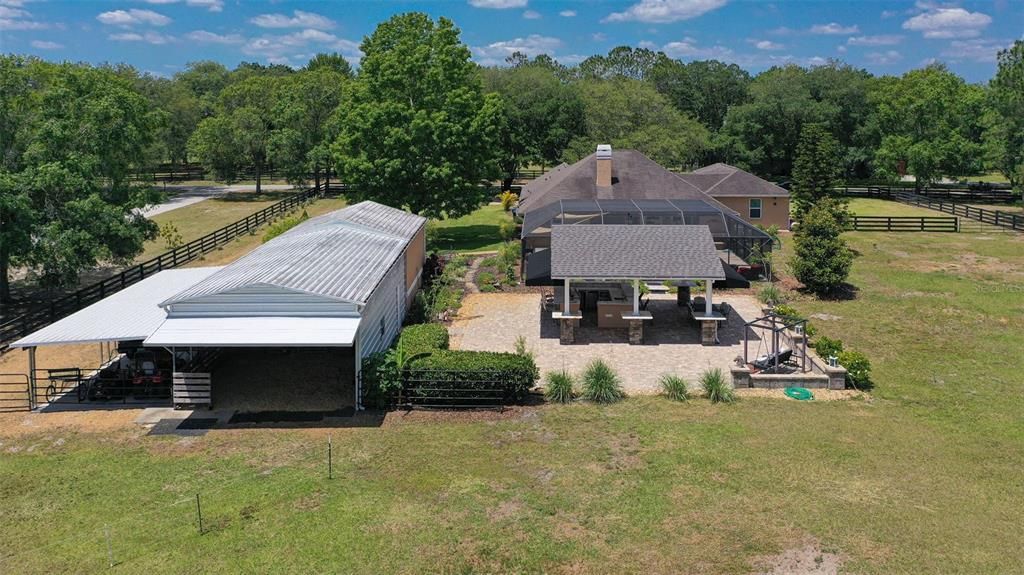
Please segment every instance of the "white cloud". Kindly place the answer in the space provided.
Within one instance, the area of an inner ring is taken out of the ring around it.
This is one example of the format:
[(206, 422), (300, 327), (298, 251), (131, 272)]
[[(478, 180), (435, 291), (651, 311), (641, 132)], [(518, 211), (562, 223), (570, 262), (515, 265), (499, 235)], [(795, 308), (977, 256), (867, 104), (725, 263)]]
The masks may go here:
[(667, 55), (679, 58), (686, 57), (697, 59), (714, 59), (731, 60), (735, 57), (732, 50), (726, 47), (718, 45), (707, 47), (698, 46), (697, 40), (687, 37), (682, 40), (668, 43), (661, 48)]
[(218, 34), (204, 30), (197, 30), (186, 34), (185, 38), (199, 43), (208, 44), (240, 44), (244, 42), (244, 38), (238, 34), (228, 34), (224, 35)]
[(572, 10), (564, 10), (560, 12), (559, 11), (559, 15), (563, 17), (574, 17), (577, 15), (576, 11)]
[(269, 63), (292, 64), (293, 59), (308, 59), (313, 56), (306, 51), (316, 52), (326, 50), (338, 52), (351, 62), (357, 62), (361, 57), (358, 43), (342, 38), (330, 33), (314, 29), (307, 29), (302, 31), (281, 35), (267, 35), (251, 39), (245, 43), (241, 50), (246, 55), (265, 58)]
[(143, 42), (155, 45), (162, 45), (177, 41), (173, 36), (165, 35), (151, 31), (147, 31), (144, 33), (128, 32), (108, 35), (108, 40), (130, 42)]
[(186, 4), (189, 6), (199, 7), (203, 7), (212, 12), (221, 12), (223, 9), (223, 0), (186, 0)]
[(38, 30), (50, 28), (50, 23), (33, 20), (31, 13), (20, 8), (24, 3), (5, 0), (0, 2), (0, 31), (5, 30)]
[(998, 51), (1011, 47), (1012, 41), (993, 39), (971, 39), (969, 40), (955, 40), (951, 42), (948, 48), (942, 51), (940, 55), (954, 62), (960, 62), (966, 60), (982, 63), (995, 63)]
[(29, 43), (32, 47), (43, 50), (52, 50), (64, 48), (64, 46), (56, 42), (43, 40), (33, 40)]
[(903, 58), (901, 53), (895, 50), (890, 50), (883, 52), (873, 52), (866, 54), (866, 61), (871, 64), (878, 65), (888, 65), (893, 64), (899, 61)]
[(0, 18), (12, 19), (29, 18), (31, 15), (28, 11), (18, 8), (0, 5)]
[(610, 14), (602, 21), (609, 22), (616, 22), (635, 21), (651, 23), (668, 23), (692, 19), (721, 7), (726, 4), (726, 0), (641, 0), (624, 11)]
[(125, 27), (129, 27), (143, 24), (155, 26), (163, 26), (169, 24), (172, 20), (168, 17), (159, 13), (150, 10), (138, 9), (131, 9), (129, 10), (119, 10), (104, 12), (98, 15), (96, 19), (104, 24)]
[(249, 20), (254, 25), (265, 28), (298, 28), (324, 30), (335, 28), (335, 22), (328, 18), (318, 14), (298, 10), (294, 10), (292, 16), (277, 13), (273, 14), (264, 14), (254, 17)]
[(894, 10), (883, 10), (880, 15), (882, 19), (886, 19), (894, 17), (898, 15), (898, 12)]
[(486, 66), (503, 64), (506, 57), (518, 52), (530, 57), (534, 57), (541, 54), (547, 54), (553, 57), (556, 50), (562, 46), (562, 41), (557, 38), (534, 34), (523, 38), (516, 38), (511, 40), (495, 42), (485, 46), (476, 46), (470, 47), (478, 63)]
[(992, 18), (986, 14), (978, 12), (970, 12), (962, 8), (943, 7), (931, 6), (926, 11), (907, 20), (902, 25), (903, 29), (921, 32), (924, 38), (935, 39), (970, 38), (979, 36), (982, 30), (992, 22)]
[(528, 0), (469, 0), (469, 4), (477, 8), (500, 9), (520, 8), (524, 7), (528, 4)]
[(749, 41), (758, 49), (761, 50), (771, 51), (775, 51), (784, 49), (784, 45), (774, 42), (767, 40), (759, 40), (753, 39)]
[[(209, 12), (220, 12), (223, 10), (224, 2), (223, 0), (184, 0), (187, 6), (206, 8)], [(181, 2), (181, 0), (142, 0), (146, 3), (156, 5), (162, 5), (175, 4)]]
[(543, 17), (540, 13), (533, 10), (528, 10), (523, 12), (522, 16), (526, 19), (539, 19)]
[(597, 42), (603, 42), (607, 40), (607, 35), (603, 33), (598, 32), (596, 33), (591, 34), (591, 39)]
[(859, 29), (857, 25), (848, 26), (844, 26), (834, 22), (829, 22), (831, 23), (813, 25), (809, 30), (811, 34), (826, 35), (849, 35), (858, 33)]
[(844, 45), (838, 45), (836, 49), (838, 53), (845, 54), (847, 51), (847, 47)]
[(859, 36), (847, 38), (847, 44), (851, 46), (889, 46), (896, 45), (902, 42), (904, 38), (902, 35), (876, 35), (872, 36)]

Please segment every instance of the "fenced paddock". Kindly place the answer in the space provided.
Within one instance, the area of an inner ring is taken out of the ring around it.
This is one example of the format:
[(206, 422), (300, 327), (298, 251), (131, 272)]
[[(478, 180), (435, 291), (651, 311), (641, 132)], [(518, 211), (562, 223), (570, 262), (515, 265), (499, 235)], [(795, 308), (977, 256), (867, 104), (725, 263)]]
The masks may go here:
[(864, 216), (852, 215), (849, 228), (855, 231), (915, 232), (960, 232), (959, 217), (925, 217), (903, 216)]
[(900, 193), (895, 196), (896, 200), (909, 205), (928, 208), (966, 218), (1003, 229), (1015, 231), (1024, 232), (1024, 216), (1009, 212), (976, 207), (909, 193)]
[(940, 186), (936, 185), (918, 190), (911, 186), (844, 186), (841, 190), (845, 196), (850, 197), (892, 199), (897, 199), (899, 194), (913, 194), (937, 200), (966, 203), (999, 204), (1008, 204), (1019, 200), (1020, 196), (1007, 186), (988, 185), (981, 187), (964, 187)]

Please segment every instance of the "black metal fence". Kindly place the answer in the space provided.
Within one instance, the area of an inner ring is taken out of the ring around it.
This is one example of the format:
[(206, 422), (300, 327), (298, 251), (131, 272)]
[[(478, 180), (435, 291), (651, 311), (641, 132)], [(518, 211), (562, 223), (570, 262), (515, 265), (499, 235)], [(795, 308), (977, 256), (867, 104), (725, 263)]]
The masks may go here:
[(843, 194), (848, 197), (895, 199), (902, 194), (914, 194), (924, 197), (953, 202), (996, 204), (1008, 204), (1020, 200), (1021, 196), (1008, 187), (930, 187), (918, 190), (912, 187), (896, 186), (871, 186), (859, 187), (851, 186), (842, 188)]
[(405, 369), (402, 374), (402, 386), (396, 399), (397, 408), (410, 409), (414, 407), (437, 408), (500, 408), (507, 405), (521, 403), (525, 398), (525, 391), (534, 384), (527, 374), (512, 375), (506, 370), (453, 370), (431, 369)]
[(29, 410), (31, 406), (29, 398), (30, 394), (30, 383), (27, 375), (19, 373), (13, 374), (0, 374), (0, 412), (25, 411)]
[(200, 257), (243, 235), (251, 233), (264, 224), (288, 213), (312, 199), (344, 192), (348, 188), (340, 184), (321, 184), (290, 196), (259, 211), (190, 242), (123, 271), (118, 274), (53, 300), (48, 304), (37, 307), (0, 324), (0, 354), (6, 352), (14, 341), (102, 299), (162, 270), (176, 268)]
[(98, 405), (171, 405), (171, 395), (172, 379), (170, 370), (160, 370), (148, 375), (132, 375), (108, 365), (98, 369), (67, 368), (53, 369), (36, 369), (35, 374), (35, 386), (27, 392), (32, 408), (59, 406)]
[(1019, 231), (1024, 231), (1024, 215), (997, 210), (976, 207), (909, 193), (896, 194), (893, 199), (905, 204), (932, 209), (966, 218), (1008, 230)]
[(901, 216), (864, 216), (852, 215), (850, 219), (850, 229), (857, 231), (915, 232), (959, 232), (959, 219), (955, 217), (923, 217)]

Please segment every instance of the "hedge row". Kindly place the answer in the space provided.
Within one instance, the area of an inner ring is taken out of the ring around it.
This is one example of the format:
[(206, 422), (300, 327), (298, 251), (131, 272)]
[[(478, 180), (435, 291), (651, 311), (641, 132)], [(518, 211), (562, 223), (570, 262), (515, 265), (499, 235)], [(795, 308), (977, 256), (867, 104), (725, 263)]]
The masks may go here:
[(402, 329), (399, 339), (399, 344), (405, 357), (410, 358), (417, 354), (439, 350), (447, 350), (449, 346), (449, 333), (445, 326), (441, 324), (427, 323), (429, 324), (420, 324), (410, 325)]
[[(534, 386), (539, 376), (539, 371), (533, 359), (528, 356), (509, 353), (473, 351), (438, 350), (429, 355), (414, 358), (406, 365), (406, 372), (411, 382), (405, 392), (415, 397), (439, 397), (452, 395), (451, 389), (459, 389), (458, 396), (467, 401), (476, 398), (483, 400), (492, 400), (499, 396), (508, 401), (521, 401)], [(474, 396), (473, 391), (483, 392)], [(450, 391), (436, 391), (442, 389)]]

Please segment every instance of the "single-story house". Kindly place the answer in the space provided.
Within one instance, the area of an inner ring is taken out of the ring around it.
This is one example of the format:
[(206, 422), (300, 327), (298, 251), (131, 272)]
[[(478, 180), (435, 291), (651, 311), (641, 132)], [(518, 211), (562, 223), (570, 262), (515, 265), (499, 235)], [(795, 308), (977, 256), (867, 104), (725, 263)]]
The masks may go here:
[(678, 174), (678, 177), (691, 184), (740, 215), (747, 222), (768, 227), (773, 225), (781, 229), (788, 229), (790, 225), (790, 191), (738, 168), (722, 163), (717, 163), (686, 173)]
[[(560, 322), (562, 342), (574, 342), (574, 331), (588, 313), (596, 317), (596, 327), (629, 327), (631, 344), (643, 341), (643, 323), (653, 318), (641, 307), (641, 284), (654, 282), (680, 286), (680, 304), (693, 309), (692, 317), (702, 324), (702, 340), (709, 344), (717, 340), (717, 324), (726, 318), (712, 303), (712, 287), (716, 282), (721, 286), (733, 281), (748, 285), (738, 270), (756, 268), (758, 255), (772, 250), (772, 241), (769, 235), (752, 225), (735, 210), (704, 191), (739, 175), (736, 181), (725, 186), (730, 189), (747, 179), (738, 172), (692, 175), (700, 185), (671, 172), (635, 150), (612, 151), (609, 145), (600, 145), (593, 154), (572, 165), (562, 165), (524, 188), (516, 213), (522, 217), (522, 271), (528, 285), (557, 285), (552, 317)], [(701, 285), (705, 292), (702, 298), (689, 299), (690, 289)]]
[[(332, 408), (360, 407), (359, 373), (363, 357), (389, 348), (420, 285), (426, 249), (425, 218), (373, 202), (363, 202), (304, 222), (224, 267), (163, 271), (13, 343), (14, 347), (28, 348), (33, 365), (35, 346), (87, 342), (135, 342), (144, 348), (169, 350), (174, 362), (175, 385), (190, 359), (212, 349), (225, 356), (214, 370), (208, 386), (216, 404), (219, 382), (226, 394), (230, 386), (243, 397), (258, 387), (277, 386), (269, 395), (277, 398), (308, 392), (329, 399)], [(181, 403), (176, 389), (174, 403)]]

